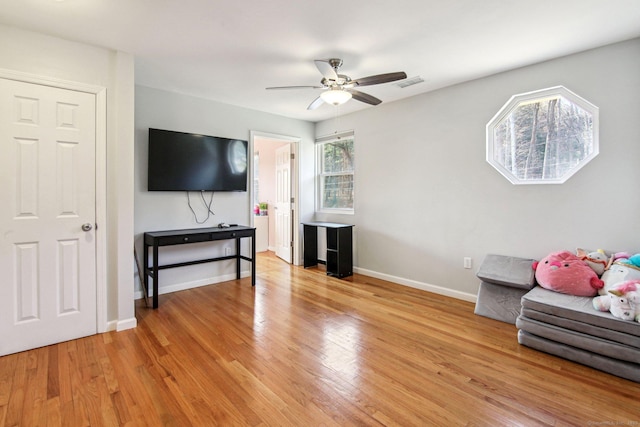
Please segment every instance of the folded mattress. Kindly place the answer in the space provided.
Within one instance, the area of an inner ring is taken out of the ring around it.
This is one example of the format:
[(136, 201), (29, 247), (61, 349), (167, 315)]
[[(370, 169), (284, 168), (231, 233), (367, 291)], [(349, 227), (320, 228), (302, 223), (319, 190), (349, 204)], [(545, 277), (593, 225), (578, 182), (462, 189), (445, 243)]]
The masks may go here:
[(634, 363), (640, 361), (640, 348), (624, 344), (583, 333), (557, 326), (529, 319), (521, 315), (516, 321), (516, 325), (519, 329), (536, 335), (548, 339), (605, 356)]
[(520, 344), (583, 364), (640, 383), (640, 323), (618, 319), (609, 313), (596, 311), (592, 305), (592, 298), (573, 296), (550, 291), (540, 287), (535, 287), (522, 297), (522, 307), (520, 316), (516, 320), (516, 325), (519, 329), (518, 340)]
[(516, 318), (520, 313), (522, 296), (528, 292), (535, 284), (534, 271), (532, 267), (534, 260), (493, 254), (487, 254), (476, 275), (482, 280), (479, 289), (475, 309), (476, 314), (515, 325)]
[(636, 347), (640, 346), (640, 337), (630, 334), (570, 319), (526, 308), (521, 309), (522, 317), (528, 319), (582, 333), (596, 337), (627, 345)]
[(503, 286), (487, 282), (481, 282), (478, 293), (478, 297), (474, 312), (475, 314), (512, 324), (516, 324), (516, 318), (520, 315), (521, 307), (521, 299), (529, 290)]
[(576, 348), (563, 343), (551, 340), (520, 330), (518, 333), (518, 342), (523, 345), (541, 351), (597, 369), (626, 379), (640, 383), (640, 365), (605, 356), (600, 355), (587, 350)]
[(495, 254), (488, 254), (483, 261), (477, 273), (477, 277), (484, 282), (492, 283), (497, 285), (528, 290), (535, 286), (535, 273), (532, 267), (534, 260), (530, 259), (499, 255)]
[(616, 318), (608, 312), (601, 312), (594, 309), (591, 297), (582, 297), (563, 294), (548, 290), (537, 286), (522, 297), (522, 308), (548, 314), (560, 318), (576, 321), (589, 325), (630, 335), (636, 337), (634, 341), (640, 346), (640, 323)]

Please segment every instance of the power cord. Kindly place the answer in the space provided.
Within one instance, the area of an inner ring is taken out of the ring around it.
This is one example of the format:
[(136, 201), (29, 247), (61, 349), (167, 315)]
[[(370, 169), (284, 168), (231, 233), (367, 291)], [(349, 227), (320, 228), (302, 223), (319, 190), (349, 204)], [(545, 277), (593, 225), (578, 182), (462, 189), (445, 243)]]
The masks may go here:
[(191, 204), (190, 199), (190, 192), (186, 191), (188, 203), (189, 208), (193, 214), (195, 220), (197, 224), (203, 224), (208, 221), (211, 216), (216, 214), (211, 210), (212, 201), (213, 201), (214, 192), (212, 190), (209, 202), (207, 202), (204, 196), (204, 191), (200, 191), (200, 194), (203, 204), (207, 209), (207, 215), (205, 219), (201, 221), (198, 218), (196, 213)]

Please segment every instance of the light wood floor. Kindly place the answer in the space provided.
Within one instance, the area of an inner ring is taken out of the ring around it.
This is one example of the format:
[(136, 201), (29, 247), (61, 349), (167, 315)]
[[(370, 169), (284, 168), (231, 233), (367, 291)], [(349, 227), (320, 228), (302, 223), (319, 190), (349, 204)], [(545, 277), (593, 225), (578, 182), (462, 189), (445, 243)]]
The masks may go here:
[(327, 277), (322, 270), (292, 268), (271, 255), (259, 257), (257, 286), (252, 289), (248, 278), (161, 296), (159, 310), (146, 309), (141, 302), (137, 305), (138, 327), (128, 331), (107, 333), (0, 358), (0, 425), (107, 426), (124, 425), (175, 426), (242, 425), (261, 426), (368, 425), (433, 426), (640, 425), (640, 385), (518, 345), (514, 326), (473, 315), (472, 304), (358, 275), (343, 281)]

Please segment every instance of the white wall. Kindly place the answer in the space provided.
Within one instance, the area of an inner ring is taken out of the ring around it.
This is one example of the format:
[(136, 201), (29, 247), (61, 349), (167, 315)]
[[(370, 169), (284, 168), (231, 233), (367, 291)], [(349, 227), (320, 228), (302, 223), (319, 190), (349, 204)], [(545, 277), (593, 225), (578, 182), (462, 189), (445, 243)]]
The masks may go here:
[[(203, 99), (136, 85), (135, 116), (135, 226), (136, 244), (142, 254), (142, 236), (145, 231), (165, 230), (216, 226), (220, 222), (248, 225), (252, 223), (251, 209), (253, 205), (250, 192), (217, 192), (214, 196), (212, 210), (216, 214), (203, 224), (197, 224), (187, 204), (186, 194), (182, 192), (147, 192), (148, 127), (248, 140), (252, 131), (299, 137), (304, 147), (313, 146), (314, 124), (306, 122), (219, 103)], [(213, 283), (235, 278), (235, 268), (232, 260), (164, 270), (160, 273), (160, 293)], [(233, 247), (231, 241), (161, 248), (160, 263), (170, 263), (222, 255), (225, 247)], [(301, 219), (313, 216), (313, 201), (301, 204)], [(199, 206), (199, 220), (203, 219), (206, 211), (194, 196), (192, 206)], [(301, 174), (301, 180), (313, 180), (313, 170)], [(301, 148), (301, 157), (313, 155), (313, 149)], [(243, 271), (248, 272), (250, 266), (243, 262)]]
[(106, 182), (101, 184), (106, 187), (106, 224), (99, 224), (99, 230), (106, 230), (107, 325), (99, 325), (99, 329), (124, 329), (135, 326), (133, 295), (133, 188), (133, 102), (134, 70), (133, 57), (128, 54), (64, 40), (40, 34), (0, 25), (0, 68), (60, 80), (64, 80), (103, 87), (107, 89), (107, 126), (106, 159), (107, 165)]
[[(640, 200), (634, 187), (640, 180), (640, 38), (439, 90), (434, 92), (364, 110), (341, 118), (342, 130), (354, 129), (356, 140), (355, 216), (318, 216), (317, 219), (355, 223), (355, 264), (361, 272), (472, 300), (479, 284), (474, 274), (486, 253), (496, 253), (539, 259), (552, 251), (579, 247), (640, 253)], [(562, 84), (600, 108), (600, 155), (562, 185), (513, 186), (485, 161), (485, 125), (512, 95)], [(334, 120), (318, 123), (316, 136), (333, 133)], [(473, 258), (473, 270), (463, 269), (463, 259), (466, 255)]]

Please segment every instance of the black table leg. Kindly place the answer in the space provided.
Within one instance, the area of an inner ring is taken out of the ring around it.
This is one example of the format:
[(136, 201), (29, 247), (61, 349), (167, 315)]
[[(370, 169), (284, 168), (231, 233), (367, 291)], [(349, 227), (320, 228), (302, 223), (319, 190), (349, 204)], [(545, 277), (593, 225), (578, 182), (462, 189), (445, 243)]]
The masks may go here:
[(145, 304), (148, 304), (149, 286), (149, 263), (148, 246), (145, 242), (143, 245), (144, 250), (143, 257), (143, 283), (140, 285), (144, 287)]
[(153, 309), (158, 308), (159, 304), (158, 296), (159, 290), (159, 283), (158, 252), (158, 245), (154, 243), (153, 248)]
[(251, 237), (252, 256), (251, 257), (252, 261), (251, 262), (251, 282), (252, 286), (255, 286), (256, 278), (256, 250), (255, 237), (255, 233), (253, 233)]
[(241, 247), (240, 238), (236, 238), (236, 279), (240, 279), (241, 263)]

